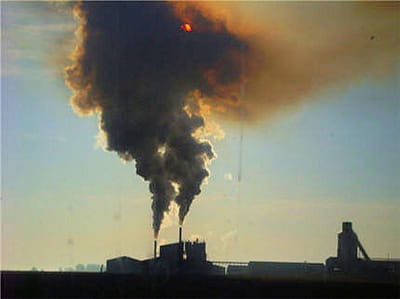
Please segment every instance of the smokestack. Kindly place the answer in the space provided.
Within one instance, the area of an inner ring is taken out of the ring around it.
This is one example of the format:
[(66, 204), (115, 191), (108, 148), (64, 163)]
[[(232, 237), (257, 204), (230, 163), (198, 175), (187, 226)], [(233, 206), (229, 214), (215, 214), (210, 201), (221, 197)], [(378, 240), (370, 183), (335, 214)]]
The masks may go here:
[(156, 259), (157, 255), (157, 240), (154, 240), (154, 261)]
[(179, 229), (179, 237), (178, 254), (178, 261), (180, 267), (182, 265), (183, 257), (183, 251), (182, 234), (182, 226), (180, 226)]

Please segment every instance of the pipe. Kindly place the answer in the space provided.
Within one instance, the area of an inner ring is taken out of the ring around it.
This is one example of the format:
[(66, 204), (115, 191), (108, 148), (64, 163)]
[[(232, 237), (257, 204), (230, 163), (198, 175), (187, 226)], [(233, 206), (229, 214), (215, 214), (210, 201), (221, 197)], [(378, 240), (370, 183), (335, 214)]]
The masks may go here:
[(183, 251), (182, 234), (182, 226), (180, 226), (179, 229), (179, 237), (178, 254), (178, 262), (179, 266), (181, 266), (183, 261)]
[(365, 259), (369, 261), (370, 261), (370, 259), (367, 253), (359, 240), (357, 234), (356, 237), (357, 244)]

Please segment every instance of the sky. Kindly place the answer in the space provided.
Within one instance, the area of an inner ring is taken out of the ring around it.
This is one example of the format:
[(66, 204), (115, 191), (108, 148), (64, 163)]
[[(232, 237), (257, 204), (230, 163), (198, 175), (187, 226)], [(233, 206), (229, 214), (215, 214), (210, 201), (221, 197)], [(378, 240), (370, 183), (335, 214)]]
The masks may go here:
[[(399, 84), (400, 66), (397, 56), (396, 65), (382, 77), (366, 71), (355, 82), (339, 88), (326, 88), (266, 121), (243, 125), (242, 180), (238, 182), (240, 123), (216, 116), (216, 120), (225, 132), (224, 139), (212, 141), (217, 156), (210, 166), (211, 175), (190, 210), (183, 227), (185, 238), (206, 240), (208, 260), (231, 260), (300, 261), (321, 262), (336, 254), (337, 237), (342, 221), (352, 221), (354, 228), (370, 257), (400, 257), (400, 158), (400, 89)], [(42, 3), (2, 2), (1, 145), (1, 269), (27, 270), (33, 267), (49, 270), (90, 263), (104, 264), (107, 258), (123, 255), (144, 259), (152, 255), (151, 201), (147, 183), (136, 175), (133, 163), (123, 163), (114, 152), (105, 152), (96, 142), (98, 127), (96, 116), (80, 117), (74, 113), (69, 103), (70, 90), (65, 86), (61, 68), (73, 46), (76, 23), (66, 7)], [(172, 207), (161, 228), (160, 243), (174, 242), (177, 238), (178, 224), (176, 208)]]

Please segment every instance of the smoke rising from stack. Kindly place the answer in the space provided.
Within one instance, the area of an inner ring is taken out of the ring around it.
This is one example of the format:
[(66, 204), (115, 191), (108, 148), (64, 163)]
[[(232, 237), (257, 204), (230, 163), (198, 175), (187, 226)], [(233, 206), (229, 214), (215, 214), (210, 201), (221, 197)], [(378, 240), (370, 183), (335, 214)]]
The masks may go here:
[[(236, 2), (166, 2), (83, 2), (76, 5), (75, 11), (80, 23), (77, 46), (72, 56), (73, 62), (66, 70), (66, 82), (73, 91), (71, 102), (76, 112), (83, 115), (98, 113), (100, 117), (100, 131), (104, 135), (107, 149), (116, 152), (125, 161), (135, 160), (137, 173), (147, 181), (152, 195), (153, 225), (156, 237), (165, 214), (172, 200), (179, 205), (179, 218), (181, 225), (195, 196), (200, 193), (200, 186), (209, 174), (206, 166), (215, 156), (210, 143), (198, 137), (206, 124), (204, 111), (208, 110), (227, 120), (253, 122), (273, 116), (283, 110), (291, 109), (318, 93), (343, 89), (366, 76), (384, 76), (391, 73), (399, 63), (400, 42), (398, 24), (399, 3), (370, 3)], [(245, 99), (240, 97), (240, 87), (244, 81), (246, 89)], [(190, 23), (192, 32), (182, 31), (183, 23)]]
[(209, 173), (206, 166), (215, 156), (210, 142), (196, 137), (205, 124), (199, 97), (216, 98), (233, 98), (235, 90), (232, 86), (239, 86), (242, 76), (238, 58), (246, 51), (244, 43), (228, 31), (224, 25), (207, 19), (197, 9), (190, 9), (192, 20), (192, 32), (185, 32), (181, 27), (184, 20), (176, 15), (172, 6), (167, 3), (146, 2), (79, 2), (74, 9), (80, 23), (77, 34), (79, 39), (72, 57), (73, 63), (65, 69), (67, 85), (74, 91), (70, 101), (75, 111), (83, 115), (98, 113), (100, 120), (99, 127), (106, 140), (106, 150), (117, 152), (124, 161), (135, 160), (137, 174), (147, 181), (152, 195), (153, 224), (154, 234), (157, 238), (164, 215), (173, 199), (179, 207), (179, 219), (182, 224), (193, 200), (200, 192), (200, 186)]

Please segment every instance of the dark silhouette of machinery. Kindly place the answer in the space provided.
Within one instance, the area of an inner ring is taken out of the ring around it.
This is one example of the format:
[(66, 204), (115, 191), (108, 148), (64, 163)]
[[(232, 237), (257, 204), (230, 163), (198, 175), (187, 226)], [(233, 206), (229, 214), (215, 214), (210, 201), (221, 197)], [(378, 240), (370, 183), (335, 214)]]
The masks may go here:
[[(380, 260), (376, 259), (372, 260), (368, 255), (355, 232), (353, 231), (351, 222), (342, 222), (342, 231), (338, 235), (337, 257), (331, 257), (326, 260), (326, 265), (319, 263), (268, 262), (260, 261), (251, 261), (245, 264), (232, 263), (228, 262), (227, 273), (229, 275), (263, 277), (271, 276), (276, 277), (282, 277), (286, 276), (297, 277), (313, 277), (333, 274), (334, 272), (348, 274), (360, 274), (368, 277), (386, 277), (393, 274), (400, 273), (400, 261), (396, 260)], [(359, 252), (362, 257), (363, 258), (359, 258)]]
[[(342, 231), (338, 235), (337, 257), (331, 257), (326, 260), (326, 271), (329, 272), (356, 273), (372, 274), (393, 273), (400, 273), (400, 262), (393, 260), (371, 260), (355, 232), (353, 231), (351, 222), (342, 222)], [(359, 251), (363, 258), (359, 258)]]
[(337, 257), (330, 257), (326, 260), (326, 264), (321, 263), (295, 262), (277, 262), (259, 261), (241, 262), (207, 261), (206, 250), (206, 243), (198, 240), (191, 242), (182, 240), (182, 227), (179, 228), (179, 239), (177, 243), (166, 244), (159, 247), (159, 256), (157, 256), (157, 242), (154, 241), (154, 257), (143, 261), (124, 256), (107, 260), (107, 272), (116, 273), (133, 273), (143, 275), (188, 275), (192, 274), (199, 275), (224, 275), (226, 266), (226, 274), (230, 275), (254, 277), (319, 277), (336, 273), (355, 274), (360, 274), (368, 276), (385, 276), (400, 273), (400, 261), (392, 260), (379, 260), (370, 258), (353, 229), (351, 222), (342, 222), (342, 231), (338, 235)]
[(338, 234), (337, 258), (341, 268), (343, 271), (348, 272), (352, 267), (354, 263), (358, 261), (358, 250), (360, 250), (365, 260), (371, 261), (368, 255), (360, 242), (356, 233), (352, 229), (352, 222), (342, 222), (342, 232)]

